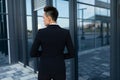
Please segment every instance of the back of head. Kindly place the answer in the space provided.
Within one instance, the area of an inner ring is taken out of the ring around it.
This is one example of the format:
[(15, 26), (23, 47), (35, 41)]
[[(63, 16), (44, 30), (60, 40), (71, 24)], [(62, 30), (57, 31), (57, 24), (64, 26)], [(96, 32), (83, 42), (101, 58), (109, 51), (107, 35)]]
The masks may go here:
[(44, 12), (45, 12), (47, 16), (51, 16), (51, 17), (55, 22), (57, 20), (58, 16), (58, 12), (56, 8), (52, 6), (47, 6), (45, 7), (44, 8)]

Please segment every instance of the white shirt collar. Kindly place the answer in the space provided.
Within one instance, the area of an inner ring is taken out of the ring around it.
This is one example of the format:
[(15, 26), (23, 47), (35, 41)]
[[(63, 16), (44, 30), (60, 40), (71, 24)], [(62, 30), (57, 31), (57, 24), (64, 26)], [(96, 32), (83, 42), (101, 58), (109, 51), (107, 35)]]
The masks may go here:
[(50, 23), (50, 25), (59, 25), (56, 23)]

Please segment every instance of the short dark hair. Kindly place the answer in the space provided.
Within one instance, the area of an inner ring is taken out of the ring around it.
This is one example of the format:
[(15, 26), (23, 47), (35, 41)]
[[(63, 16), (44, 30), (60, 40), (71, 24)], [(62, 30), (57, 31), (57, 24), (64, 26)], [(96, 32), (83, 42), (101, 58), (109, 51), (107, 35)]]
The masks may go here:
[(44, 8), (44, 13), (45, 11), (46, 15), (51, 16), (51, 17), (55, 22), (57, 20), (58, 16), (58, 12), (56, 8), (52, 6), (47, 6), (45, 7)]

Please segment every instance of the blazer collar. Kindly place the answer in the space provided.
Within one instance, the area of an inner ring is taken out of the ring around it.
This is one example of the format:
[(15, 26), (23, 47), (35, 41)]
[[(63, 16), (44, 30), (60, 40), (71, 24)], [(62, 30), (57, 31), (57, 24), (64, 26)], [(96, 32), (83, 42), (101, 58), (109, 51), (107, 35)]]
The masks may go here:
[(60, 28), (60, 26), (56, 24), (51, 24), (53, 25), (48, 25), (47, 28)]

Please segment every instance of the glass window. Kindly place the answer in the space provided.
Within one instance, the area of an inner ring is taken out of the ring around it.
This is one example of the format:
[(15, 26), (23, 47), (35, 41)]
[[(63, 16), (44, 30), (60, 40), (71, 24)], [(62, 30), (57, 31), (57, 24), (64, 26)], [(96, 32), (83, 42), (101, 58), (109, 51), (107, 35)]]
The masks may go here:
[[(107, 71), (109, 75), (109, 64), (109, 63), (105, 61), (109, 61), (108, 53), (101, 55), (102, 51), (101, 47), (97, 52), (97, 48), (102, 46), (109, 45), (109, 36), (110, 36), (109, 32), (110, 26), (108, 21), (108, 17), (104, 17), (110, 15), (109, 10), (104, 8), (100, 8), (93, 6), (83, 4), (88, 2), (87, 1), (91, 2), (89, 3), (91, 4), (93, 0), (77, 0), (85, 3), (81, 4), (83, 3), (78, 3), (77, 6), (77, 37), (78, 45), (77, 43), (78, 51), (78, 66), (79, 78), (80, 80), (83, 79), (92, 80), (103, 79), (101, 75), (101, 73)], [(102, 15), (102, 16), (105, 20), (102, 19), (98, 19), (94, 17), (97, 15)], [(108, 66), (106, 68), (102, 69), (99, 69), (103, 67), (101, 64), (108, 64)], [(109, 78), (104, 78), (107, 79)]]
[(8, 13), (8, 9), (7, 0), (5, 0), (6, 4), (6, 13)]
[(58, 18), (58, 19), (57, 23), (61, 26), (60, 27), (67, 29), (69, 29), (69, 19), (65, 18)]
[(28, 65), (33, 68), (34, 68), (34, 62), (33, 58), (30, 57), (30, 50), (32, 46), (33, 42), (33, 39), (32, 38), (28, 38), (27, 42), (28, 42), (27, 48), (28, 50), (28, 61), (29, 59)]
[(78, 18), (89, 19), (94, 19), (95, 14), (95, 10), (93, 9), (96, 9), (92, 6), (82, 4), (78, 4), (78, 9), (77, 7), (78, 14)]
[(109, 38), (110, 34), (109, 33), (110, 31), (109, 30), (110, 26), (109, 28), (109, 23), (104, 22), (103, 25), (103, 45), (108, 45), (109, 43)]
[(27, 15), (32, 15), (31, 8), (31, 0), (26, 0), (26, 9)]
[(6, 5), (6, 0), (0, 0), (0, 14), (5, 14), (6, 13), (6, 9), (7, 3)]
[(32, 38), (32, 17), (31, 16), (27, 16), (27, 30), (28, 38)]
[(33, 58), (30, 57), (30, 50), (33, 42), (33, 38), (31, 37), (33, 37), (32, 28), (32, 16), (27, 16), (27, 37), (28, 35), (27, 39), (28, 37), (27, 41), (28, 45), (27, 44), (28, 54), (28, 58), (29, 62), (28, 60), (28, 65), (33, 68), (34, 68), (34, 64), (33, 60), (34, 62)]
[(38, 17), (38, 29), (46, 28), (45, 27), (43, 20), (43, 17)]
[(62, 28), (69, 29), (69, 1), (67, 0), (53, 0), (53, 5), (58, 9), (59, 15), (57, 22), (57, 24), (59, 24)]
[(37, 12), (38, 16), (43, 16), (44, 12), (44, 10), (43, 9), (39, 9)]
[(100, 1), (108, 3), (111, 1), (109, 0), (98, 0)]
[(107, 13), (110, 18), (110, 9), (109, 10), (108, 8)]
[(94, 4), (93, 5), (95, 4), (95, 0), (76, 0), (79, 2), (90, 4)]
[(96, 21), (95, 24), (95, 37), (96, 43), (95, 41), (96, 45), (95, 43), (96, 47), (104, 46), (105, 45), (109, 45), (109, 41), (110, 33), (109, 35), (110, 29), (109, 31), (110, 26), (109, 28), (109, 23), (105, 23), (107, 22), (103, 23), (99, 22), (101, 21)]
[(99, 21), (95, 21), (95, 47), (100, 47), (102, 42), (102, 38), (101, 37), (102, 31), (101, 22)]
[(8, 15), (6, 14), (7, 10), (6, 8), (7, 4), (6, 5), (6, 0), (0, 0), (0, 59), (1, 57), (0, 62), (0, 66), (7, 65), (9, 63), (8, 60), (8, 40), (9, 42), (8, 37), (8, 31), (7, 33), (8, 29)]
[[(7, 17), (6, 19), (7, 16), (5, 15), (0, 15), (0, 51), (6, 55), (7, 57), (8, 53), (7, 50), (8, 52), (7, 48), (8, 44), (7, 42), (8, 40), (7, 33), (7, 19), (6, 21)], [(2, 19), (1, 20), (1, 18), (2, 18)]]
[(108, 0), (108, 2), (109, 4), (111, 0)]
[(53, 5), (58, 9), (59, 13), (59, 17), (69, 17), (69, 1), (61, 0), (53, 0)]
[(91, 49), (95, 47), (95, 43), (94, 34), (95, 29), (94, 22), (89, 20), (83, 20), (85, 21), (80, 20), (79, 22), (78, 31), (78, 39), (79, 51), (81, 51)]
[(107, 9), (103, 8), (100, 8), (96, 7), (95, 10), (96, 15), (99, 15), (106, 16), (110, 15)]

